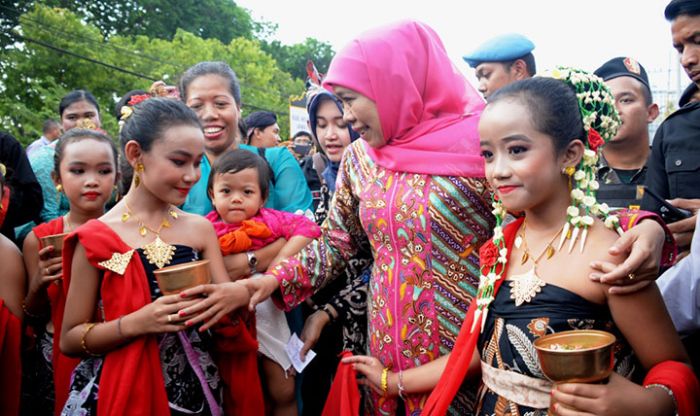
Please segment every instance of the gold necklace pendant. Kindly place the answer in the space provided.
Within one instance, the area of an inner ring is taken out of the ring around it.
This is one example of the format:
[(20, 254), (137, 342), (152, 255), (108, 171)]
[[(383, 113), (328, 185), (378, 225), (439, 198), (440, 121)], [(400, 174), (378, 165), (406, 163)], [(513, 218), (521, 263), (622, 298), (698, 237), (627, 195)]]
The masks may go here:
[(152, 242), (147, 244), (142, 247), (147, 258), (150, 264), (154, 264), (158, 269), (162, 268), (170, 263), (176, 250), (176, 247), (161, 240), (159, 234), (156, 234), (156, 238)]
[(528, 303), (533, 300), (546, 284), (546, 283), (537, 276), (534, 265), (530, 270), (523, 274), (512, 276), (512, 280), (510, 281), (511, 293), (510, 298), (515, 300), (515, 307), (519, 306), (526, 302)]

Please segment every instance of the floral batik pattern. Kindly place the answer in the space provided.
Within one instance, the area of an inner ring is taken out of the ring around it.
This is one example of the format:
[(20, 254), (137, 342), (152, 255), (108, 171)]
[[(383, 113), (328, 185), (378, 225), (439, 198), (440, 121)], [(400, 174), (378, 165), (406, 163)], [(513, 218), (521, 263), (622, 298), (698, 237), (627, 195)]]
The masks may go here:
[[(500, 290), (491, 305), (484, 332), (480, 336), (478, 346), (483, 362), (498, 369), (512, 371), (526, 376), (544, 380), (539, 361), (533, 344), (536, 339), (545, 335), (573, 329), (597, 329), (613, 333), (617, 339), (614, 349), (615, 361), (614, 370), (625, 378), (632, 378), (639, 367), (631, 349), (615, 326), (607, 306), (595, 304), (570, 291), (555, 285), (545, 285), (539, 295), (530, 302), (517, 307), (508, 290)], [(483, 384), (479, 393), (478, 415), (506, 416), (547, 415), (547, 409), (537, 409), (517, 404), (497, 394)]]
[[(368, 309), (369, 329), (369, 352), (386, 366), (397, 372), (427, 363), (449, 352), (453, 347), (471, 300), (476, 292), (479, 274), (477, 248), (490, 238), (494, 222), (489, 205), (490, 195), (483, 178), (462, 178), (434, 176), (392, 171), (376, 165), (368, 155), (362, 141), (357, 141), (349, 146), (345, 153), (328, 217), (322, 226), (322, 237), (305, 248), (300, 254), (281, 263), (272, 270), (280, 282), (282, 297), (275, 300), (282, 306), (293, 307), (335, 278), (344, 275), (342, 271), (347, 262), (362, 255), (364, 246), (369, 243), (374, 260), (369, 281)], [(398, 404), (396, 399), (385, 399), (375, 394), (369, 413), (384, 415), (394, 415)], [(420, 414), (427, 395), (410, 395), (404, 404), (406, 414)], [(464, 394), (457, 398), (455, 413), (462, 414), (473, 409), (473, 399)]]

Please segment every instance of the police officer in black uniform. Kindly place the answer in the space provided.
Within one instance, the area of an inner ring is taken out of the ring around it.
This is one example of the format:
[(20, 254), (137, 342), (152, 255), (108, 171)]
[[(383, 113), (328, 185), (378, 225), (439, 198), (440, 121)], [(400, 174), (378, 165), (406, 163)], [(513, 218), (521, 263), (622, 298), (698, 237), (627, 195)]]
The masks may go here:
[(615, 105), (622, 120), (622, 124), (616, 136), (603, 149), (598, 172), (600, 187), (597, 197), (599, 201), (607, 203), (611, 208), (639, 208), (642, 202), (644, 181), (646, 176), (650, 142), (649, 137), (648, 126), (659, 114), (658, 106), (654, 103), (646, 71), (635, 59), (628, 57), (616, 57), (606, 62), (593, 73), (602, 78), (611, 90), (615, 100)]

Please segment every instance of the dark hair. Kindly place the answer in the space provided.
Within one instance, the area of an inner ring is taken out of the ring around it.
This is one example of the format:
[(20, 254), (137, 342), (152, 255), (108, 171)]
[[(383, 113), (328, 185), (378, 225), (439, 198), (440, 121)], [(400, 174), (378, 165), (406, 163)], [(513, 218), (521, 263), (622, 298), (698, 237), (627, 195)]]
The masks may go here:
[(99, 115), (100, 108), (95, 97), (87, 90), (73, 90), (64, 96), (61, 100), (59, 104), (59, 114), (62, 118), (62, 116), (67, 107), (77, 102), (86, 101), (93, 105), (96, 109)]
[(247, 128), (246, 136), (245, 137), (249, 144), (253, 134), (256, 128), (257, 129), (263, 130), (268, 127), (277, 123), (277, 116), (275, 113), (268, 111), (258, 111), (252, 113), (245, 118), (244, 122)]
[(313, 137), (311, 133), (307, 131), (303, 130), (300, 130), (291, 137), (291, 139), (292, 141), (297, 138), (301, 136), (304, 136), (310, 138), (313, 144)]
[(532, 53), (528, 53), (528, 54), (510, 61), (506, 61), (502, 62), (506, 70), (510, 70), (510, 69), (517, 60), (522, 60), (525, 64), (527, 72), (530, 76), (534, 76), (536, 73), (536, 64), (534, 56)]
[(132, 140), (136, 141), (144, 152), (149, 152), (154, 142), (160, 138), (165, 130), (174, 126), (189, 125), (201, 128), (201, 125), (195, 113), (183, 103), (177, 100), (170, 98), (152, 98), (144, 101), (133, 107), (134, 111), (127, 119), (122, 128), (120, 135), (120, 145), (123, 152), (126, 143)]
[(199, 77), (212, 74), (220, 76), (229, 82), (229, 90), (236, 103), (240, 106), (241, 102), (240, 83), (233, 69), (226, 63), (222, 61), (204, 61), (196, 64), (186, 70), (181, 77), (178, 85), (180, 96), (184, 102), (187, 98), (187, 89), (190, 83)]
[(664, 14), (665, 18), (669, 21), (673, 21), (679, 16), (683, 15), (694, 16), (700, 15), (700, 3), (696, 0), (673, 0), (665, 7)]
[(269, 186), (271, 179), (271, 169), (266, 161), (261, 157), (254, 153), (247, 150), (239, 149), (227, 151), (216, 161), (212, 167), (208, 180), (207, 191), (210, 199), (213, 192), (214, 179), (216, 175), (221, 175), (227, 173), (237, 173), (245, 169), (252, 168), (258, 172), (258, 181), (263, 199), (267, 199), (269, 195)]
[(551, 78), (537, 77), (515, 82), (497, 90), (488, 100), (489, 105), (504, 100), (516, 100), (522, 103), (529, 113), (531, 122), (536, 129), (554, 139), (554, 146), (557, 152), (563, 151), (571, 141), (576, 139), (585, 140), (585, 134), (577, 97), (573, 89), (565, 82)]
[(57, 142), (54, 155), (54, 170), (56, 177), (60, 178), (60, 164), (63, 158), (67, 146), (72, 143), (78, 142), (82, 140), (91, 139), (108, 144), (113, 154), (113, 160), (115, 169), (115, 173), (119, 169), (118, 160), (118, 153), (115, 145), (112, 139), (107, 135), (95, 130), (75, 128), (64, 133)]
[(42, 133), (46, 133), (53, 129), (55, 127), (60, 127), (60, 124), (56, 121), (52, 119), (48, 119), (46, 120), (45, 120), (42, 126)]
[(138, 89), (132, 90), (123, 95), (120, 100), (116, 103), (114, 111), (114, 115), (119, 122), (121, 118), (121, 110), (123, 106), (127, 105), (133, 96), (138, 95), (146, 95), (149, 93), (143, 90)]

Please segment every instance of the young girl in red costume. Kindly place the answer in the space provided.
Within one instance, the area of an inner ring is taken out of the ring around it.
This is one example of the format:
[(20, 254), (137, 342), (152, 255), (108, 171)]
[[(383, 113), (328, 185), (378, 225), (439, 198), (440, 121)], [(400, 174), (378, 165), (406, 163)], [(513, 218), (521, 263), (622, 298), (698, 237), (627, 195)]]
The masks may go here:
[[(3, 272), (0, 283), (0, 409), (3, 415), (19, 415), (20, 402), (21, 370), (20, 359), (21, 330), (23, 314), (22, 307), (22, 300), (25, 290), (25, 271), (21, 255), (14, 243), (4, 236), (0, 234), (0, 258), (2, 262)], [(5, 166), (0, 163), (0, 207), (0, 211), (7, 212), (9, 200), (9, 193), (4, 187)], [(4, 218), (0, 213), (0, 226)]]
[[(481, 370), (482, 384), (478, 414), (544, 412), (548, 408), (554, 415), (693, 415), (697, 412), (698, 383), (688, 365), (688, 359), (654, 283), (630, 295), (611, 295), (606, 286), (588, 278), (591, 262), (597, 258), (613, 260), (606, 252), (616, 239), (620, 219), (608, 214), (608, 207), (595, 201), (597, 148), (615, 135), (619, 122), (610, 92), (599, 78), (577, 70), (561, 68), (552, 72), (553, 78), (538, 78), (517, 83), (499, 90), (490, 100), (480, 122), (481, 149), (486, 162), (486, 175), (498, 198), (494, 212), (499, 221), (492, 240), (484, 245), (480, 252), (481, 280), (477, 297), (472, 304), (458, 341), (441, 378), (426, 405), (427, 415), (444, 414), (461, 382)], [(590, 328), (602, 329), (616, 334), (614, 373), (605, 384), (561, 384), (554, 387), (543, 375), (532, 345), (541, 336), (566, 330)], [(500, 229), (506, 211), (525, 213), (523, 217)]]
[(73, 129), (61, 136), (56, 147), (53, 178), (58, 192), (65, 193), (71, 207), (67, 214), (35, 227), (28, 235), (24, 242), (24, 259), (29, 278), (27, 295), (24, 302), (27, 321), (32, 324), (35, 333), (34, 347), (25, 361), (25, 387), (23, 408), (28, 414), (49, 415), (54, 414), (54, 380), (59, 389), (58, 412), (65, 400), (72, 369), (77, 362), (62, 355), (53, 341), (54, 324), (61, 321), (63, 313), (63, 301), (61, 256), (52, 255), (55, 249), (53, 245), (41, 246), (41, 237), (70, 232), (91, 219), (97, 218), (104, 214), (106, 203), (110, 197), (118, 177), (117, 170), (117, 151), (111, 139), (95, 130)]
[[(183, 203), (189, 190), (200, 177), (199, 165), (204, 152), (202, 128), (195, 114), (179, 101), (155, 97), (135, 105), (122, 128), (120, 138), (124, 159), (135, 169), (130, 190), (115, 207), (98, 219), (89, 221), (66, 238), (63, 253), (64, 289), (67, 293), (63, 324), (55, 329), (60, 335), (60, 349), (67, 355), (81, 358), (71, 377), (70, 392), (62, 414), (139, 415), (198, 414), (222, 415), (225, 397), (232, 396), (222, 381), (232, 368), (215, 363), (217, 344), (208, 330), (214, 320), (209, 321), (197, 329), (188, 325), (188, 317), (177, 311), (201, 302), (205, 304), (202, 313), (206, 319), (218, 320), (249, 299), (247, 291), (241, 283), (228, 281), (214, 231), (210, 223), (200, 216), (186, 214), (175, 207)], [(199, 259), (209, 259), (213, 282), (198, 289), (209, 298), (161, 294), (153, 275), (155, 269)], [(223, 296), (240, 302), (227, 303), (231, 308), (205, 306)]]
[[(275, 264), (281, 260), (295, 254), (321, 234), (319, 226), (306, 217), (263, 207), (269, 195), (270, 169), (264, 159), (249, 151), (238, 149), (227, 152), (219, 158), (213, 166), (208, 182), (208, 193), (216, 209), (206, 216), (214, 224), (224, 256), (260, 249), (283, 237), (287, 241), (271, 264)], [(262, 355), (261, 366), (271, 415), (296, 415), (297, 411), (294, 395), (295, 377), (290, 374), (291, 362), (286, 354), (285, 347), (291, 335), (284, 313), (270, 301), (259, 305), (256, 311), (256, 331), (246, 329), (253, 339), (256, 333)], [(248, 383), (255, 382), (249, 379)]]

